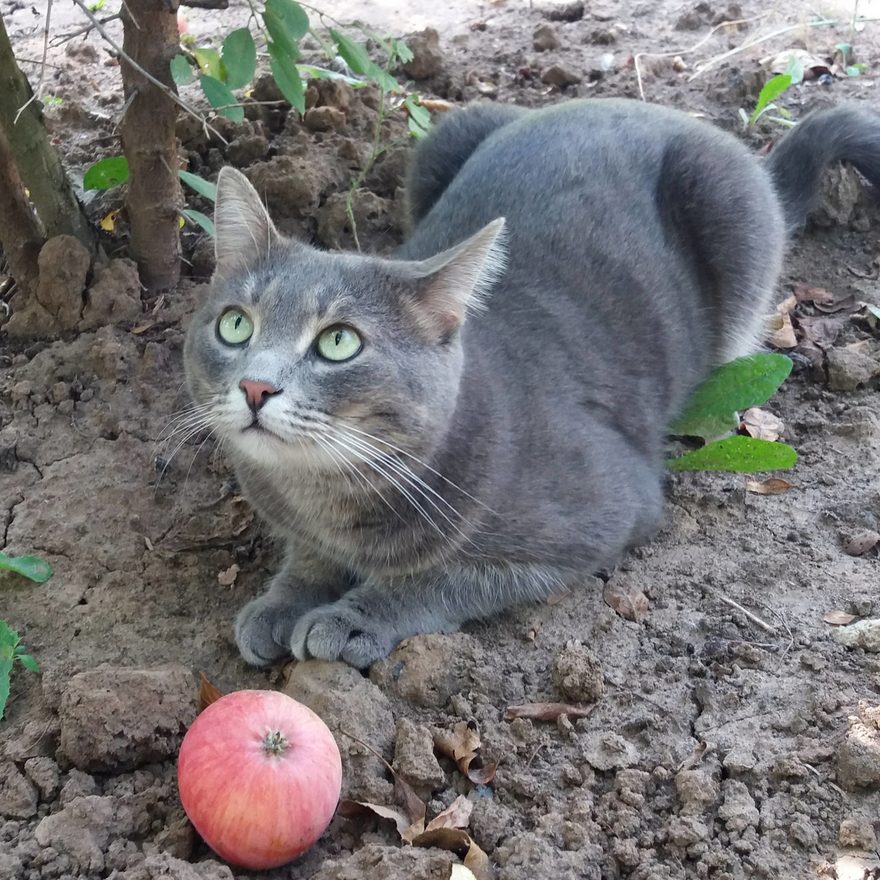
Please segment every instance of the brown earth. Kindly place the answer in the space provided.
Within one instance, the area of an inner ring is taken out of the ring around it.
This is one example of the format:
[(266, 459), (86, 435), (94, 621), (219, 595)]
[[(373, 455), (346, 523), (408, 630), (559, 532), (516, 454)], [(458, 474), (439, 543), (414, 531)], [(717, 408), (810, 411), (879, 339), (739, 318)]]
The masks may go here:
[[(804, 301), (794, 314), (801, 338), (792, 379), (767, 408), (782, 418), (801, 459), (784, 494), (758, 495), (736, 474), (671, 478), (666, 523), (657, 538), (622, 561), (607, 586), (651, 600), (644, 621), (627, 621), (605, 604), (599, 578), (547, 606), (523, 608), (454, 636), (413, 638), (365, 677), (343, 667), (307, 663), (286, 671), (288, 691), (313, 705), (337, 733), (342, 727), (395, 762), (437, 813), (463, 793), (474, 803), (469, 830), (505, 880), (876, 877), (880, 802), (880, 674), (876, 628), (848, 647), (822, 615), (836, 609), (866, 620), (880, 617), (878, 551), (864, 533), (880, 531), (880, 331), (859, 305), (829, 314)], [(43, 669), (39, 677), (18, 670), (0, 738), (0, 878), (243, 878), (215, 860), (184, 819), (176, 794), (173, 755), (194, 710), (195, 673), (204, 670), (221, 689), (278, 686), (280, 673), (245, 668), (232, 643), (230, 621), (273, 569), (275, 552), (208, 437), (175, 432), (174, 413), (185, 405), (180, 351), (186, 323), (210, 271), (210, 246), (187, 229), (190, 277), (176, 294), (132, 309), (131, 273), (121, 262), (86, 280), (91, 297), (67, 314), (60, 339), (0, 337), (0, 543), (9, 553), (41, 553), (56, 573), (44, 586), (0, 576), (0, 616), (16, 626)], [(581, 96), (640, 95), (632, 55), (638, 53), (646, 98), (702, 114), (733, 131), (766, 77), (758, 60), (800, 46), (826, 59), (846, 39), (867, 68), (861, 77), (806, 82), (781, 99), (796, 118), (815, 105), (851, 100), (878, 105), (880, 25), (797, 28), (705, 69), (697, 67), (752, 38), (807, 21), (807, 11), (788, 6), (735, 29), (722, 30), (686, 54), (718, 21), (754, 17), (767, 7), (665, 1), (564, 3), (565, 9), (459, 2), (441, 13), (440, 57), (422, 59), (434, 71), (418, 90), (459, 103), (484, 98), (535, 105)], [(224, 163), (237, 164), (261, 186), (281, 227), (332, 247), (351, 245), (343, 195), (365, 159), (375, 117), (375, 94), (321, 86), (309, 99), (316, 109), (306, 121), (276, 108), (253, 109), (245, 126), (222, 128), (231, 144), (208, 141), (197, 125), (181, 121), (182, 157), (208, 177)], [(880, 305), (880, 218), (847, 174), (832, 175), (815, 221), (793, 247), (778, 296), (782, 301), (797, 282)], [(93, 34), (53, 48), (45, 93), (61, 99), (46, 109), (71, 173), (118, 149), (116, 124), (121, 107), (116, 64)], [(435, 849), (401, 848), (392, 827), (371, 820), (337, 818), (317, 846), (298, 862), (265, 878), (448, 878), (450, 856)], [(358, 230), (365, 248), (387, 250), (402, 236), (404, 146), (388, 152), (355, 200)], [(465, 720), (480, 730), (483, 761), (500, 763), (491, 784), (475, 784), (430, 746), (435, 733)], [(346, 795), (391, 805), (394, 791), (382, 763), (342, 733)], [(22, 3), (0, 0), (0, 9), (22, 58), (40, 57), (39, 19)], [(597, 699), (587, 717), (551, 722), (503, 718), (508, 705)], [(442, 12), (380, 5), (355, 12), (385, 27), (422, 27)], [(187, 13), (196, 34), (221, 32), (246, 13)], [(761, 149), (781, 131), (765, 119), (747, 137)], [(58, 34), (79, 26), (74, 10), (55, 10)], [(96, 218), (119, 204), (113, 191), (89, 203)], [(122, 255), (124, 238), (107, 239), (108, 253)], [(402, 133), (396, 116), (384, 138)]]

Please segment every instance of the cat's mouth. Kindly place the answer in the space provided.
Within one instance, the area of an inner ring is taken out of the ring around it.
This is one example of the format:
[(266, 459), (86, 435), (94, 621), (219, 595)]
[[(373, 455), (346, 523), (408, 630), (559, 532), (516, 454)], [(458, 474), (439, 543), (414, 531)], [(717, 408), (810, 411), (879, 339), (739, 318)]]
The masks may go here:
[(264, 437), (270, 437), (281, 442), (285, 442), (282, 437), (255, 418), (249, 425), (242, 429), (242, 434), (257, 434)]

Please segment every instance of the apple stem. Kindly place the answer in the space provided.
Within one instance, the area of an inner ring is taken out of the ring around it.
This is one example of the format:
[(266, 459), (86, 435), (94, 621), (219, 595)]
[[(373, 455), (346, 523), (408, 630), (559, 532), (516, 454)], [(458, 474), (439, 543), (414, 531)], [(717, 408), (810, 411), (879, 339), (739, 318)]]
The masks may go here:
[(288, 747), (288, 742), (286, 738), (279, 730), (268, 732), (262, 742), (264, 752), (269, 756), (279, 756), (283, 754)]

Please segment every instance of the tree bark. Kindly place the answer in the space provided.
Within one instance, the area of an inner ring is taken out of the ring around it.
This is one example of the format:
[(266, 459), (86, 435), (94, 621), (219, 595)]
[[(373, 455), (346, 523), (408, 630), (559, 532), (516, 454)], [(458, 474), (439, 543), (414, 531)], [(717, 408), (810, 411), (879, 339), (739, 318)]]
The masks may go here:
[[(179, 213), (183, 206), (179, 180), (176, 135), (177, 106), (169, 96), (151, 83), (122, 57), (120, 61), (127, 109), (121, 128), (123, 149), (129, 163), (129, 178), (126, 204), (131, 233), (131, 250), (139, 268), (142, 284), (152, 292), (173, 288), (179, 279), (180, 265)], [(179, 36), (177, 26), (177, 0), (129, 0), (121, 6), (124, 32), (123, 51), (170, 90), (175, 89), (170, 72), (170, 61), (179, 51)]]
[(38, 264), (39, 252), (44, 242), (41, 228), (28, 199), (7, 139), (0, 126), (0, 242), (12, 275), (22, 295), (21, 301), (28, 302), (35, 295), (39, 275)]
[(0, 17), (0, 128), (4, 131), (21, 178), (28, 192), (47, 237), (65, 234), (76, 236), (92, 253), (95, 247), (94, 231), (75, 195), (65, 173), (57, 152), (50, 142), (39, 101), (32, 101), (15, 121), (20, 109), (30, 101), (33, 93), (25, 76), (16, 63), (6, 30)]

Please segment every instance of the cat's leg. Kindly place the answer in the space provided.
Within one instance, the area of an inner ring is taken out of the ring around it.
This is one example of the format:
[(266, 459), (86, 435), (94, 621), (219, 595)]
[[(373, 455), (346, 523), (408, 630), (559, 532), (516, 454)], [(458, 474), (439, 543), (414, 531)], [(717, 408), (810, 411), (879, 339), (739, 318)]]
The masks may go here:
[(264, 666), (290, 655), (291, 638), (297, 621), (314, 608), (336, 601), (351, 585), (348, 573), (319, 559), (308, 552), (296, 547), (288, 546), (283, 567), (271, 580), (266, 591), (243, 607), (235, 620), (235, 639), (244, 660), (252, 665)]
[(294, 628), (290, 648), (298, 659), (316, 658), (345, 661), (358, 668), (365, 668), (388, 654), (403, 639), (417, 634), (455, 631), (466, 621), (489, 616), (517, 603), (540, 600), (563, 588), (575, 575), (548, 566), (512, 565), (507, 567), (461, 567), (439, 570), (379, 583), (369, 582), (353, 589), (332, 605), (314, 609), (301, 618)]

